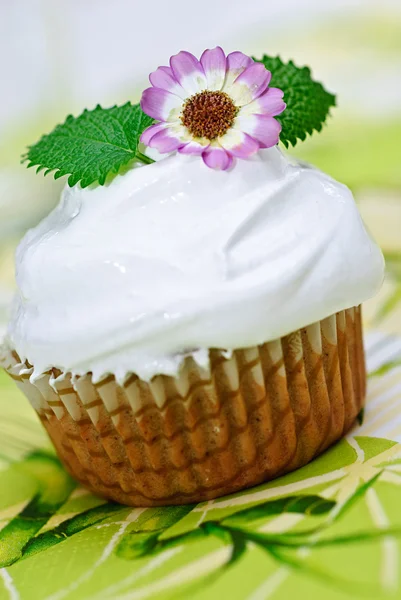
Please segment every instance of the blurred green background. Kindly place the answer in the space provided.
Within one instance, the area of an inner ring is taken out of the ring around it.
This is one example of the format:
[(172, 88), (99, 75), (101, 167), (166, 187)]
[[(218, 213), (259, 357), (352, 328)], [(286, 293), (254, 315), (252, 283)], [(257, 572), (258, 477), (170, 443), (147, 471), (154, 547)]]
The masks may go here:
[(338, 104), (324, 130), (292, 150), (295, 155), (313, 163), (352, 188), (365, 221), (385, 252), (388, 269), (386, 281), (380, 296), (366, 304), (365, 319), (387, 330), (401, 332), (401, 3), (397, 0), (334, 0), (328, 4), (317, 0), (283, 0), (279, 3), (261, 1), (205, 0), (188, 8), (187, 0), (153, 1), (152, 7), (129, 0), (16, 0), (0, 3), (0, 54), (4, 63), (2, 92), (0, 99), (0, 336), (3, 330), (14, 287), (13, 256), (16, 244), (27, 228), (36, 224), (56, 202), (63, 183), (27, 170), (19, 164), (19, 157), (26, 145), (35, 141), (69, 113), (76, 113), (99, 102), (105, 105), (138, 99), (151, 70), (167, 62), (170, 55), (184, 48), (198, 53), (219, 43), (228, 51), (239, 49), (259, 57), (262, 53), (276, 54), (310, 65), (316, 78), (337, 94)]

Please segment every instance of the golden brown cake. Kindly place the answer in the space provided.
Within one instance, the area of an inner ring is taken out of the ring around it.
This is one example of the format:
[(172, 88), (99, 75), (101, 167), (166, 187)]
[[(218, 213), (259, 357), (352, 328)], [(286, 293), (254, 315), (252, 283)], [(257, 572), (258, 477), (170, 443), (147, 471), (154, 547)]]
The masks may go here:
[(15, 352), (8, 355), (7, 371), (31, 401), (68, 471), (84, 485), (96, 493), (122, 503), (137, 506), (151, 506), (197, 502), (217, 497), (268, 480), (306, 464), (340, 438), (351, 428), (365, 401), (366, 376), (361, 324), (361, 309), (357, 308), (347, 310), (277, 340), (252, 348), (235, 351), (229, 359), (219, 350), (210, 351), (211, 374), (207, 379), (191, 357), (186, 359), (179, 377), (157, 375), (148, 384), (132, 374), (122, 386), (111, 375), (94, 384), (90, 375), (72, 378), (69, 374), (61, 377), (57, 371), (46, 373), (34, 383), (28, 381), (33, 368), (20, 362)]

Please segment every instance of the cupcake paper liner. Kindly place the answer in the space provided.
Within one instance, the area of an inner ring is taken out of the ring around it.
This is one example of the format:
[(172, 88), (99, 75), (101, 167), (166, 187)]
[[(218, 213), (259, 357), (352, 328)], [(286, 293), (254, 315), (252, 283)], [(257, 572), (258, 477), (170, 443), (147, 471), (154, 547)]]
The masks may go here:
[(361, 323), (361, 308), (349, 309), (276, 340), (255, 347), (237, 350), (229, 357), (221, 350), (210, 350), (210, 371), (202, 370), (190, 356), (185, 359), (178, 377), (159, 375), (147, 383), (133, 374), (120, 386), (112, 375), (94, 384), (91, 374), (79, 377), (53, 369), (34, 380), (29, 380), (34, 368), (22, 362), (14, 350), (5, 351), (0, 362), (30, 401), (47, 431), (63, 463), (72, 476), (96, 494), (131, 506), (152, 506), (198, 502), (218, 497), (271, 479), (304, 465), (344, 435), (353, 424), (364, 403), (366, 387), (366, 376)]

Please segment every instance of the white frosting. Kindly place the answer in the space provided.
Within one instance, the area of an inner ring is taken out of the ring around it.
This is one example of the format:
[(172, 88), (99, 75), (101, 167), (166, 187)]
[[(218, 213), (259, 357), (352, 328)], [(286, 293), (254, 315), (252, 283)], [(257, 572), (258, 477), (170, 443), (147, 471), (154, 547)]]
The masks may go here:
[(53, 366), (78, 375), (92, 371), (95, 379), (112, 372), (121, 380), (131, 371), (148, 380), (157, 373), (176, 374), (186, 352), (193, 353), (199, 364), (207, 365), (208, 347), (231, 349), (256, 345), (279, 337), (363, 301), (375, 294), (382, 283), (384, 266), (382, 254), (365, 229), (350, 191), (316, 169), (291, 163), (277, 148), (270, 148), (247, 160), (239, 160), (230, 172), (212, 171), (197, 157), (176, 155), (116, 177), (109, 185), (82, 190), (79, 186), (64, 189), (59, 206), (36, 228), (27, 233), (16, 252), (17, 292), (7, 340), (20, 356), (34, 365), (36, 375)]

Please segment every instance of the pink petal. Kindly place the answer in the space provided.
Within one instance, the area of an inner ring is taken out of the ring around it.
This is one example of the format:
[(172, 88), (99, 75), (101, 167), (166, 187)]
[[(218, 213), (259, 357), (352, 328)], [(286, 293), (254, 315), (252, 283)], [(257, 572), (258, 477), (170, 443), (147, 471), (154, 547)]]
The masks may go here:
[(236, 82), (241, 82), (245, 83), (250, 86), (258, 85), (258, 90), (263, 88), (266, 89), (271, 79), (271, 72), (266, 69), (262, 63), (254, 63), (248, 67), (237, 77)]
[(186, 93), (182, 86), (177, 82), (170, 67), (162, 66), (157, 69), (157, 70), (150, 74), (149, 79), (152, 85), (157, 88), (160, 88), (169, 92), (175, 94), (184, 99), (186, 97)]
[(264, 93), (241, 110), (241, 114), (245, 108), (247, 115), (256, 114), (262, 114), (273, 117), (279, 115), (285, 110), (286, 106), (285, 102), (282, 99), (284, 94), (283, 91), (277, 88), (268, 88)]
[(260, 148), (259, 142), (244, 132), (238, 130), (232, 129), (224, 136), (219, 139), (221, 146), (232, 155), (239, 158), (247, 158), (257, 152)]
[(148, 145), (153, 148), (155, 148), (161, 153), (166, 153), (171, 152), (178, 149), (183, 143), (182, 139), (181, 139), (174, 134), (169, 127), (165, 127), (164, 129), (156, 133), (150, 140)]
[(166, 127), (166, 125), (163, 121), (163, 123), (154, 124), (149, 127), (141, 134), (140, 141), (147, 146), (149, 145), (151, 140), (154, 136), (157, 133), (162, 130)]
[(226, 57), (224, 52), (221, 47), (215, 47), (217, 48), (205, 50), (202, 55), (200, 61), (205, 73), (207, 81), (207, 89), (212, 90), (221, 90), (225, 80), (226, 72)]
[(237, 76), (254, 63), (253, 59), (249, 57), (241, 52), (236, 51), (231, 53), (227, 57), (227, 70), (233, 72)]
[(175, 120), (175, 114), (182, 104), (181, 99), (177, 96), (159, 88), (147, 88), (142, 95), (140, 104), (143, 111), (152, 118), (162, 121), (168, 121)]
[(200, 155), (209, 147), (209, 143), (208, 143), (204, 145), (198, 143), (198, 142), (193, 141), (187, 143), (181, 147), (179, 148), (179, 152), (183, 154)]
[(205, 164), (209, 167), (215, 169), (223, 170), (227, 170), (231, 166), (233, 159), (223, 148), (210, 147), (202, 153), (202, 157)]
[(262, 148), (268, 148), (277, 144), (281, 130), (281, 126), (279, 122), (272, 117), (263, 115), (253, 115), (249, 116), (238, 116), (236, 122), (236, 127), (248, 134), (259, 142)]
[(251, 58), (240, 52), (236, 51), (229, 54), (226, 60), (227, 69), (225, 81), (222, 90), (228, 93), (233, 83), (238, 76), (247, 68), (251, 66), (254, 62)]
[(271, 77), (271, 73), (260, 63), (254, 63), (243, 71), (235, 80), (229, 93), (237, 106), (242, 106), (257, 98), (267, 90)]
[(190, 95), (196, 94), (206, 88), (206, 77), (202, 65), (196, 57), (187, 51), (182, 51), (170, 58), (170, 65), (175, 78), (184, 89)]

